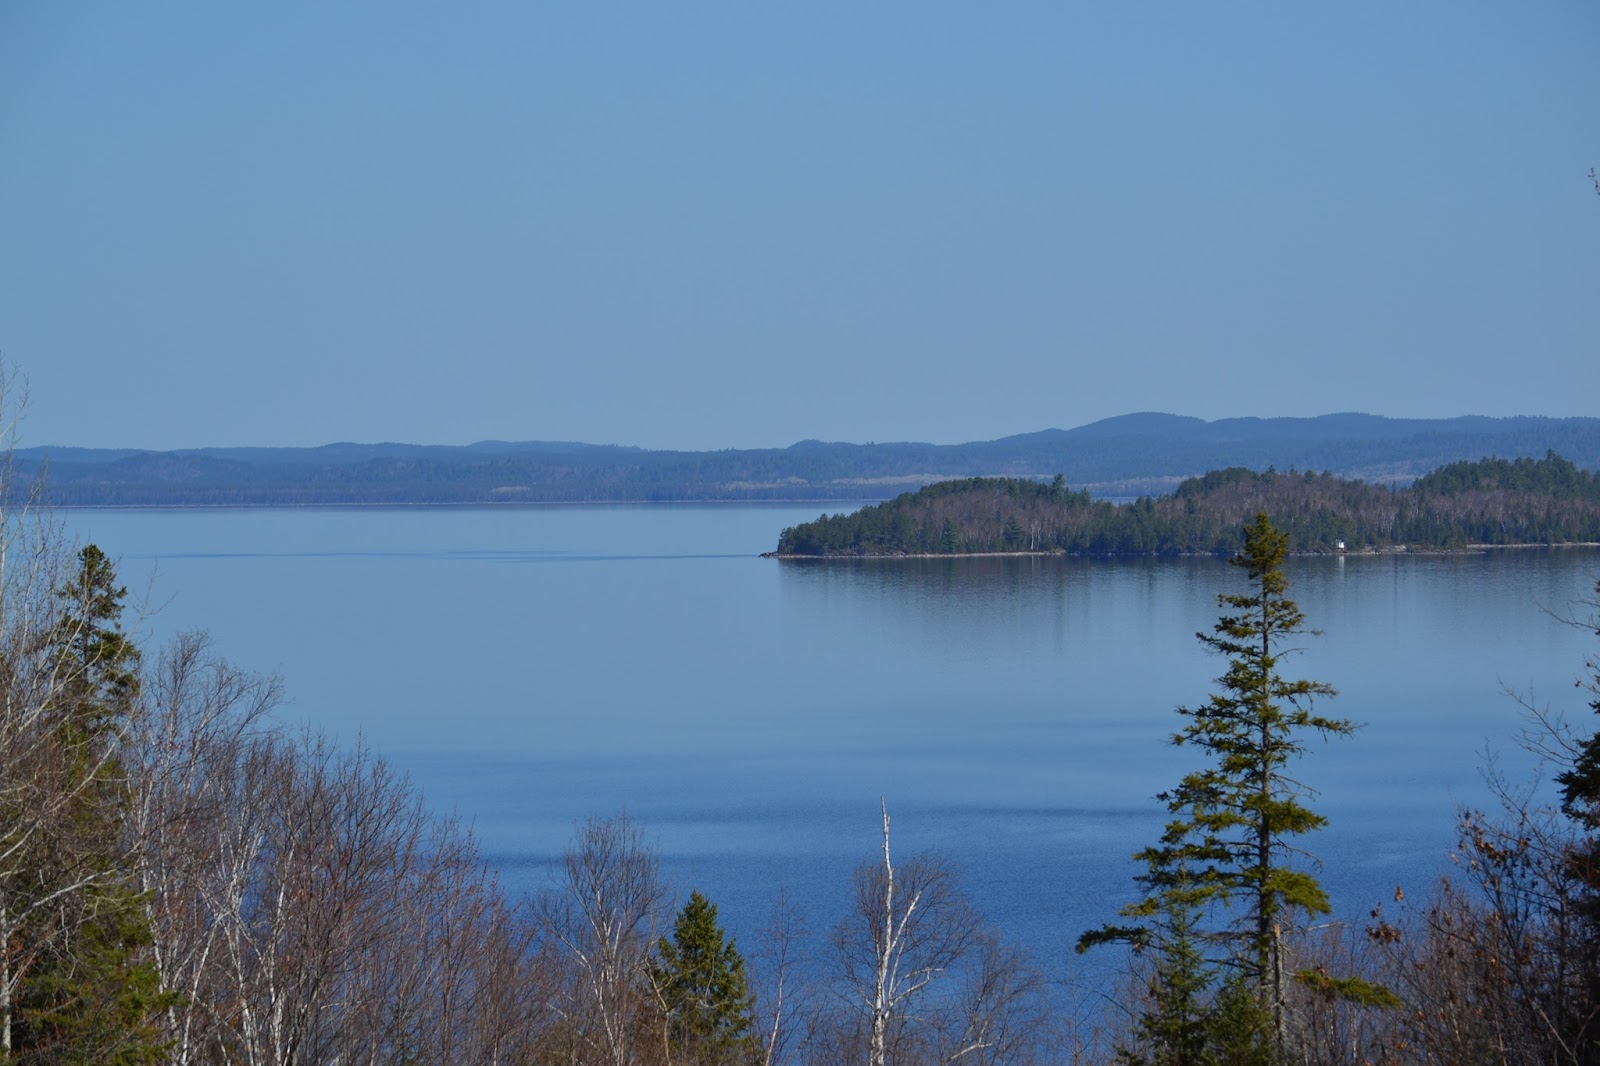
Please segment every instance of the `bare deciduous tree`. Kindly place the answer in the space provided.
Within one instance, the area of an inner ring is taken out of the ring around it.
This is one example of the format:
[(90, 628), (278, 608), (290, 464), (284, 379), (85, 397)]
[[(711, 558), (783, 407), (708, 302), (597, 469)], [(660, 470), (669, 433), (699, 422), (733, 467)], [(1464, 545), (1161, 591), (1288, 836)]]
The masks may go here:
[(561, 998), (562, 1028), (575, 1046), (574, 1062), (606, 1061), (616, 1066), (631, 1066), (640, 1054), (640, 1036), (655, 1005), (646, 987), (645, 965), (663, 897), (657, 853), (625, 810), (608, 819), (591, 818), (582, 823), (562, 861), (560, 886), (542, 896), (539, 907), (543, 934), (561, 949), (570, 972)]
[(1004, 943), (992, 929), (981, 930), (963, 966), (961, 996), (948, 1008), (939, 1043), (939, 1062), (991, 1065), (1034, 1061), (1049, 1020), (1049, 1006), (1043, 979), (1023, 949)]
[(905, 1038), (903, 1031), (911, 1005), (973, 946), (979, 930), (979, 919), (956, 884), (950, 865), (928, 854), (917, 854), (895, 866), (890, 850), (890, 817), (882, 803), (882, 861), (865, 863), (856, 870), (853, 917), (835, 930), (834, 945), (845, 992), (866, 1024), (866, 1056), (869, 1066), (885, 1066), (897, 1042)]
[(244, 771), (258, 762), (269, 726), (267, 716), (280, 697), (277, 681), (237, 670), (214, 654), (203, 634), (183, 634), (163, 653), (144, 685), (144, 711), (132, 722), (125, 753), (132, 795), (129, 820), (137, 885), (147, 898), (156, 964), (165, 988), (178, 994), (180, 1003), (166, 1010), (170, 1060), (181, 1065), (206, 1057), (229, 1029), (238, 998), (222, 991), (224, 950), (230, 928), (217, 916), (237, 911), (248, 890), (265, 832)]
[(781, 888), (751, 961), (756, 1004), (753, 1030), (759, 1043), (762, 1066), (775, 1066), (792, 1061), (801, 1039), (801, 1023), (815, 1013), (806, 989), (795, 975), (796, 962), (806, 936), (804, 918), (798, 906)]
[(137, 874), (148, 899), (160, 974), (181, 999), (166, 1014), (171, 1062), (495, 1062), (525, 1060), (536, 1041), (544, 993), (528, 951), (530, 925), (509, 906), (465, 827), (452, 820), (428, 818), (415, 788), (367, 750), (339, 751), (318, 735), (285, 736), (266, 716), (277, 698), (277, 682), (242, 673), (214, 656), (201, 636), (187, 636), (174, 643), (146, 684), (146, 708), (130, 745)]

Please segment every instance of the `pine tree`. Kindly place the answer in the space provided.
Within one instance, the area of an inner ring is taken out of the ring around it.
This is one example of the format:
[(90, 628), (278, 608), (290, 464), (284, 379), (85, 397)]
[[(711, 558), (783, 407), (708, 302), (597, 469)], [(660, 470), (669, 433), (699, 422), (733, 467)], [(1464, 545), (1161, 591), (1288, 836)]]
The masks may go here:
[(748, 1055), (752, 1047), (750, 1034), (752, 1002), (745, 978), (743, 958), (717, 923), (717, 908), (695, 890), (675, 920), (672, 939), (661, 938), (649, 973), (663, 1006), (673, 1043), (694, 1062), (705, 1064), (736, 1063)]
[[(1324, 826), (1326, 821), (1303, 803), (1309, 790), (1288, 774), (1289, 765), (1303, 752), (1305, 734), (1346, 735), (1355, 728), (1348, 722), (1313, 713), (1314, 699), (1335, 695), (1327, 683), (1283, 677), (1280, 668), (1287, 638), (1305, 632), (1303, 613), (1286, 594), (1288, 538), (1262, 513), (1244, 530), (1244, 549), (1231, 561), (1246, 571), (1251, 592), (1218, 596), (1224, 612), (1211, 633), (1197, 633), (1198, 640), (1230, 662), (1217, 691), (1203, 706), (1178, 708), (1188, 722), (1171, 740), (1198, 748), (1208, 757), (1207, 765), (1184, 776), (1174, 789), (1159, 796), (1171, 817), (1158, 844), (1137, 854), (1147, 869), (1138, 879), (1148, 896), (1121, 911), (1137, 924), (1107, 927), (1084, 935), (1079, 948), (1111, 940), (1161, 947), (1167, 972), (1192, 982), (1198, 972), (1173, 946), (1189, 951), (1197, 934), (1191, 928), (1178, 942), (1152, 936), (1164, 916), (1189, 915), (1204, 908), (1229, 920), (1205, 939), (1225, 947), (1220, 959), (1234, 976), (1211, 994), (1205, 1024), (1206, 1044), (1228, 1062), (1280, 1053), (1285, 1041), (1286, 965), (1283, 952), (1284, 924), (1329, 912), (1327, 896), (1314, 875), (1290, 865), (1291, 839)], [(1168, 989), (1156, 995), (1156, 1022), (1165, 1025), (1186, 1019), (1169, 1004), (1186, 1005), (1201, 998), (1197, 989)], [(1148, 1029), (1165, 1047), (1192, 1046), (1193, 1029)], [(1340, 991), (1383, 998), (1382, 991), (1357, 982)], [(1157, 1061), (1206, 1061), (1194, 1056), (1158, 1056)]]

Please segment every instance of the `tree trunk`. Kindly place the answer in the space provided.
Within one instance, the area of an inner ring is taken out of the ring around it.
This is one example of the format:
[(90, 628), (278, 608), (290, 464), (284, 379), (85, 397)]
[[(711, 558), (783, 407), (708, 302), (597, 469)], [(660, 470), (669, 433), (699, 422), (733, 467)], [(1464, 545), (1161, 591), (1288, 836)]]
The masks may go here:
[(878, 952), (875, 976), (875, 992), (869, 1053), (869, 1066), (886, 1066), (886, 1032), (889, 1012), (888, 991), (890, 961), (893, 955), (894, 941), (894, 876), (890, 856), (889, 833), (890, 822), (885, 802), (881, 801), (883, 828), (883, 858), (885, 877), (885, 895), (883, 917), (883, 939)]

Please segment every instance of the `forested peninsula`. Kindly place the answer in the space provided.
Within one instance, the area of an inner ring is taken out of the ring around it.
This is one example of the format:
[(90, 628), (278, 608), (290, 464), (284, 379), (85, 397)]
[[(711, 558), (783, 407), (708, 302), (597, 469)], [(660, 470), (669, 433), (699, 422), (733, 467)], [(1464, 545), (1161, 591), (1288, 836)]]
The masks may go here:
[(1462, 550), (1474, 546), (1547, 545), (1600, 542), (1600, 477), (1551, 452), (1542, 459), (1488, 459), (1450, 463), (1399, 489), (1323, 473), (1227, 468), (1183, 481), (1170, 496), (1146, 496), (1122, 505), (1096, 499), (1085, 489), (1071, 490), (1059, 474), (1049, 482), (1024, 478), (971, 478), (940, 482), (852, 513), (829, 515), (783, 530), (774, 556), (783, 557), (850, 557), (1011, 553), (1126, 554), (1235, 554), (1242, 546), (1242, 529), (1257, 513), (1267, 513), (1299, 552), (1411, 550)]

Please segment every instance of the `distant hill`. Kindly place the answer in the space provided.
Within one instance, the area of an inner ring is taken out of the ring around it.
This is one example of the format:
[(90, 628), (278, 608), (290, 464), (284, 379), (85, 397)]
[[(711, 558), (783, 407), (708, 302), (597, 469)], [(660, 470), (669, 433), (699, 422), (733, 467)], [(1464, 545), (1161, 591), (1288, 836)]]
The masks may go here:
[(314, 448), (202, 448), (163, 452), (59, 447), (21, 449), (14, 456), (22, 484), (35, 480), (48, 464), (47, 499), (59, 506), (132, 505), (279, 505), (756, 500), (879, 501), (909, 488), (953, 478), (980, 476), (1048, 478), (1061, 473), (1070, 485), (1099, 498), (1170, 492), (1185, 478), (1229, 467), (1326, 472), (1381, 484), (1406, 484), (1429, 470), (1464, 459), (1541, 457), (1553, 449), (1586, 470), (1600, 467), (1600, 418), (1511, 418), (1391, 419), (1356, 413), (1306, 418), (1240, 418), (1209, 421), (1169, 414), (1138, 412), (1067, 430), (1054, 429), (966, 444), (799, 442), (787, 448), (685, 452), (569, 442), (482, 442), (465, 446), (336, 443)]
[(1063, 478), (1048, 483), (1020, 478), (971, 478), (938, 483), (847, 514), (826, 515), (783, 531), (774, 554), (785, 557), (841, 557), (1051, 552), (1091, 555), (1140, 554), (1231, 554), (1242, 547), (1242, 528), (1261, 511), (1290, 536), (1291, 549), (1304, 552), (1380, 551), (1396, 549), (1457, 550), (1476, 545), (1544, 545), (1600, 542), (1600, 474), (1586, 472), (1552, 453), (1543, 458), (1452, 463), (1401, 489), (1322, 474), (1224, 469), (1182, 482), (1174, 494), (1119, 506), (1067, 488)]

